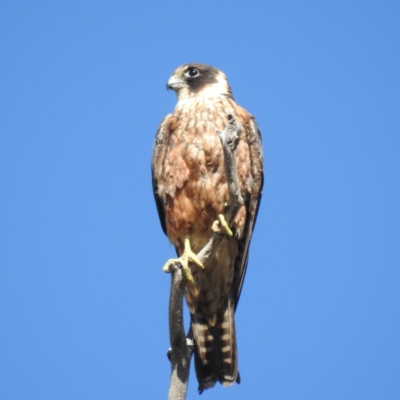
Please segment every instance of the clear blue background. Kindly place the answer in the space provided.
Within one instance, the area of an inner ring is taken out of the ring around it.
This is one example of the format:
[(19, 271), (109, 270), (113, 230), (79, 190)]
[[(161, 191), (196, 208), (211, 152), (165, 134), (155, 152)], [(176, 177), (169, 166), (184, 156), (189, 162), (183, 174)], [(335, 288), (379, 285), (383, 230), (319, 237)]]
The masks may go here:
[[(211, 64), (226, 72), (238, 102), (256, 116), (263, 135), (266, 163), (264, 195), (251, 248), (249, 268), (237, 314), (239, 358), (242, 383), (229, 389), (219, 386), (202, 394), (204, 399), (400, 399), (400, 3), (396, 1), (119, 1), (0, 1), (0, 172), (1, 176), (0, 207), (0, 398), (6, 400), (166, 399), (171, 368), (165, 355), (168, 345), (167, 309), (170, 279), (160, 268), (175, 252), (161, 231), (151, 189), (150, 158), (157, 124), (176, 104), (175, 94), (165, 90), (165, 82), (176, 67), (191, 60)], [(192, 370), (188, 399), (197, 399), (197, 384)]]

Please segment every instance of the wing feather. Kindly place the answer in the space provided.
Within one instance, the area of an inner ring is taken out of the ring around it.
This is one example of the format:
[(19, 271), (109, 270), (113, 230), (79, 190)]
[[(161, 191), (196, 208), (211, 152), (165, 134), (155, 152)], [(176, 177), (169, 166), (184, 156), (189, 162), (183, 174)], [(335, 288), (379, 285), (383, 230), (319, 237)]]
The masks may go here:
[(153, 148), (151, 168), (152, 172), (152, 182), (153, 192), (161, 225), (164, 232), (167, 236), (165, 216), (165, 209), (163, 201), (159, 194), (159, 187), (162, 183), (163, 164), (166, 156), (166, 152), (169, 144), (170, 135), (169, 124), (168, 124), (172, 114), (168, 114), (163, 120), (158, 127)]
[(233, 284), (233, 295), (236, 309), (239, 299), (246, 272), (248, 260), (248, 251), (252, 235), (255, 225), (262, 194), (263, 182), (264, 178), (263, 173), (263, 155), (261, 133), (255, 120), (252, 116), (249, 126), (248, 144), (250, 149), (252, 175), (255, 182), (255, 193), (250, 194), (245, 201), (245, 205), (247, 212), (246, 222), (242, 238), (239, 242), (238, 256), (237, 256), (234, 267), (235, 273)]

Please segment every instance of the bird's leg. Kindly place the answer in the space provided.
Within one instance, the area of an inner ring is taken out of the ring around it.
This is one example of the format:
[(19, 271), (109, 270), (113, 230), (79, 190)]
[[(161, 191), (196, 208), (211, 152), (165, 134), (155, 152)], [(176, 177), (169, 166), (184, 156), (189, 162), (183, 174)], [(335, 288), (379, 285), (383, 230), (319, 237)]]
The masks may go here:
[[(218, 216), (218, 220), (214, 221), (214, 222), (212, 226), (212, 231), (216, 233), (221, 233), (221, 229), (228, 237), (232, 237), (233, 235), (232, 231), (229, 226), (225, 218), (224, 214), (219, 214)], [(225, 208), (229, 206), (226, 202), (225, 205), (224, 203)]]
[(191, 249), (189, 238), (184, 238), (184, 249), (183, 253), (179, 258), (173, 259), (168, 260), (166, 264), (164, 265), (163, 270), (165, 272), (171, 272), (171, 266), (175, 264), (181, 264), (183, 272), (188, 282), (194, 285), (195, 284), (193, 276), (190, 269), (189, 265), (190, 261), (200, 268), (204, 270), (204, 266), (195, 253)]

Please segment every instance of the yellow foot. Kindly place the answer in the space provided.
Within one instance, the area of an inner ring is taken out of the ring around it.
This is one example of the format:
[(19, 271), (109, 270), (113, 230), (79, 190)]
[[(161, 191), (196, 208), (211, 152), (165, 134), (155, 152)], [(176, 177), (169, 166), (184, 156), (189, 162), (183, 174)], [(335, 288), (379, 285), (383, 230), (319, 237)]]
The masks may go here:
[(191, 262), (198, 266), (199, 268), (204, 269), (204, 266), (198, 258), (197, 256), (191, 249), (190, 243), (188, 238), (185, 238), (184, 243), (184, 251), (181, 257), (175, 259), (171, 259), (167, 261), (163, 268), (163, 272), (171, 272), (171, 266), (175, 264), (181, 264), (183, 272), (188, 282), (194, 285), (195, 284), (194, 279), (189, 266), (189, 262)]
[(221, 233), (221, 227), (223, 231), (227, 236), (231, 237), (234, 235), (229, 227), (227, 222), (223, 214), (219, 214), (218, 216), (218, 220), (214, 221), (212, 228), (213, 232), (217, 233)]

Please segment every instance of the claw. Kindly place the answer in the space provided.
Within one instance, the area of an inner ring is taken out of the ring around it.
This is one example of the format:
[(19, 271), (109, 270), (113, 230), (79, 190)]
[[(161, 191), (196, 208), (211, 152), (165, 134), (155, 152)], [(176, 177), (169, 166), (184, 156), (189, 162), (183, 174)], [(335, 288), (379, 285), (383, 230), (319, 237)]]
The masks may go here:
[(214, 221), (212, 228), (213, 232), (220, 233), (221, 233), (221, 228), (228, 237), (232, 237), (234, 235), (229, 227), (227, 222), (223, 214), (219, 214), (218, 216), (218, 220)]
[(171, 272), (171, 267), (175, 264), (179, 264), (182, 266), (182, 270), (187, 280), (190, 284), (195, 285), (195, 282), (189, 266), (190, 261), (197, 266), (202, 269), (204, 269), (204, 266), (198, 258), (197, 256), (191, 249), (190, 243), (188, 238), (185, 238), (184, 243), (184, 251), (181, 257), (175, 259), (171, 259), (167, 261), (163, 268), (163, 272)]

